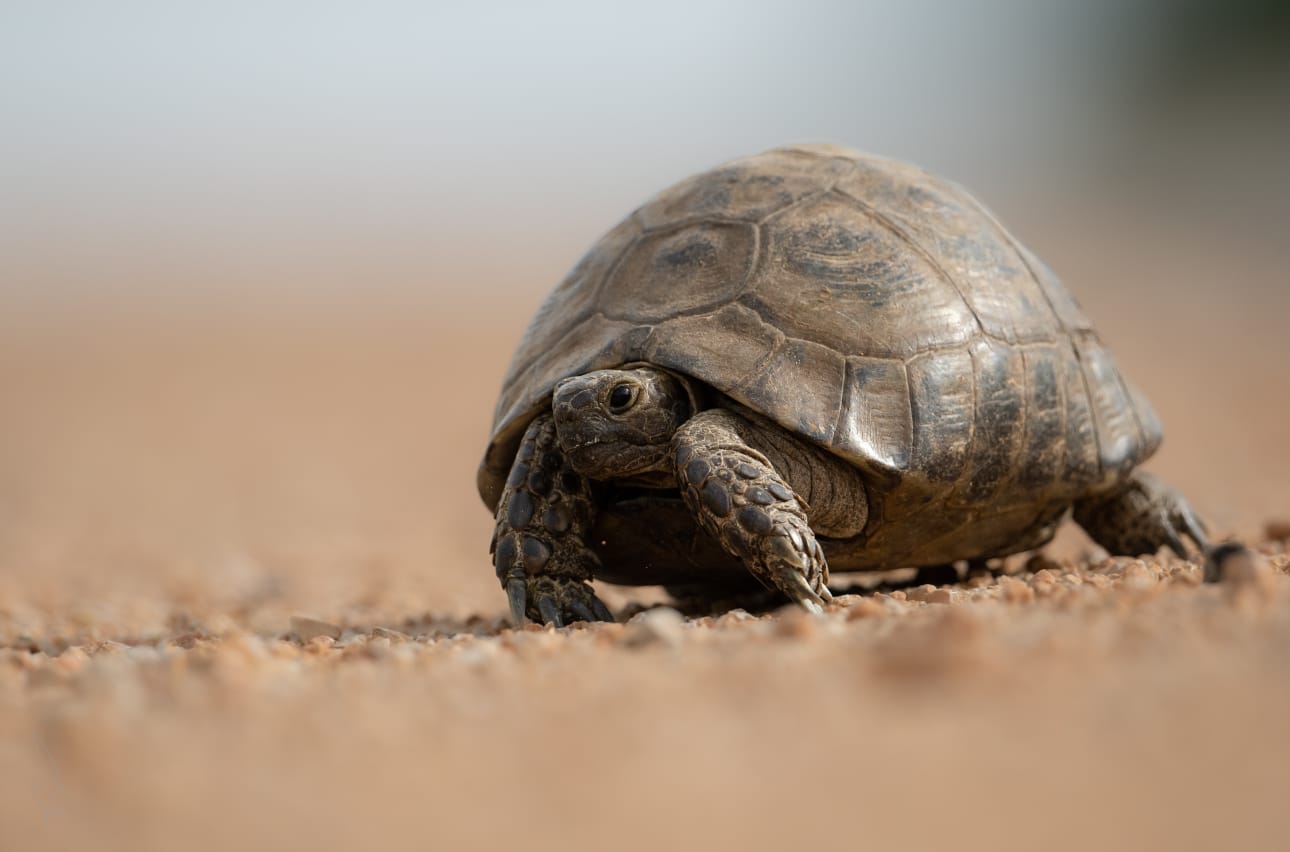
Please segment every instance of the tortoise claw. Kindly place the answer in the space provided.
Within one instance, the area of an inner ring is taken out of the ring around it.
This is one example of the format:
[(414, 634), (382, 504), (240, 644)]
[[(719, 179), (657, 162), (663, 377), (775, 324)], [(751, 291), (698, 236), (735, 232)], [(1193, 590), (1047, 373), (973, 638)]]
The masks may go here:
[(823, 604), (832, 597), (825, 584), (827, 569), (822, 553), (814, 541), (801, 548), (787, 535), (777, 535), (768, 539), (768, 549), (772, 558), (769, 573), (771, 581), (789, 598), (811, 612), (818, 614), (823, 611)]
[(615, 619), (607, 606), (597, 597), (589, 584), (580, 579), (545, 576), (524, 578), (514, 576), (506, 582), (506, 592), (513, 622), (517, 628), (531, 621), (563, 627), (578, 621), (588, 622), (603, 621), (612, 623)]
[(612, 623), (616, 620), (612, 613), (609, 609), (594, 593), (591, 597), (591, 606), (597, 620)]
[(823, 599), (812, 589), (803, 575), (794, 573), (790, 575), (791, 579), (787, 580), (781, 587), (789, 597), (801, 606), (813, 614), (820, 615), (823, 611)]
[(1174, 526), (1193, 540), (1203, 553), (1209, 550), (1209, 546), (1206, 526), (1195, 514), (1189, 505), (1184, 503), (1174, 511), (1171, 519)]
[(543, 596), (538, 599), (538, 609), (543, 622), (554, 625), (555, 627), (559, 628), (564, 626), (559, 607), (551, 597)]
[(507, 582), (506, 589), (512, 619), (514, 626), (519, 627), (529, 622), (526, 615), (527, 601), (527, 592), (525, 580), (518, 578), (513, 578)]
[(1167, 516), (1161, 518), (1161, 531), (1164, 538), (1164, 542), (1181, 560), (1188, 560), (1188, 553), (1185, 545), (1178, 531), (1175, 527), (1174, 519)]

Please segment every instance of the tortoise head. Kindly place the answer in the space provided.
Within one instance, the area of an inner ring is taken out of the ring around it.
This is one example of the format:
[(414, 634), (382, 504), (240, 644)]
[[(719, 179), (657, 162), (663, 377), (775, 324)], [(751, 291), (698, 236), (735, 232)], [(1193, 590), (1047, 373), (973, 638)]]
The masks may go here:
[(691, 415), (693, 403), (690, 389), (675, 375), (653, 367), (641, 365), (614, 370), (602, 370), (564, 379), (555, 386), (552, 404), (553, 414), (561, 447), (576, 471), (592, 479), (612, 479), (631, 478), (664, 486), (672, 483), (670, 446), (673, 434)]

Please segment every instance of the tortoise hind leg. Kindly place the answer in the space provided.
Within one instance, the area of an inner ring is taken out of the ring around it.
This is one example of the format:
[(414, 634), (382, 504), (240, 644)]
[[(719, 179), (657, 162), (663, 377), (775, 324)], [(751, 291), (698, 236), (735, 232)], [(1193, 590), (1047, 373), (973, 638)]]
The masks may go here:
[(1204, 552), (1208, 547), (1205, 527), (1180, 492), (1149, 474), (1138, 472), (1116, 491), (1077, 501), (1074, 510), (1074, 518), (1094, 540), (1112, 554), (1137, 556), (1155, 553), (1162, 546), (1167, 546), (1185, 560), (1188, 554), (1182, 538), (1185, 534)]

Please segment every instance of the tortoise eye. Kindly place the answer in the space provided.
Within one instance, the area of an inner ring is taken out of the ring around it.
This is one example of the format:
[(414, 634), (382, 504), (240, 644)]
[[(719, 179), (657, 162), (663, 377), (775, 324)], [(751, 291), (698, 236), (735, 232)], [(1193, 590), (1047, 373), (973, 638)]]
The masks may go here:
[(630, 408), (636, 398), (636, 394), (635, 389), (632, 385), (624, 383), (618, 385), (613, 388), (609, 396), (609, 403), (610, 411), (616, 414), (621, 413)]

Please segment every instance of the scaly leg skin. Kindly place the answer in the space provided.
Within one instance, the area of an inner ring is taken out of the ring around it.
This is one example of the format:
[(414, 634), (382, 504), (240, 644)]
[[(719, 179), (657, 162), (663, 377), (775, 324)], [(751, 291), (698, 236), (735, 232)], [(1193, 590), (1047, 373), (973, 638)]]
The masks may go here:
[(1188, 554), (1182, 536), (1187, 535), (1204, 553), (1208, 548), (1206, 530), (1182, 494), (1162, 481), (1146, 473), (1137, 472), (1117, 491), (1075, 502), (1074, 518), (1096, 542), (1113, 555), (1139, 556), (1153, 554), (1162, 546), (1167, 546), (1182, 559), (1188, 559)]
[(776, 588), (808, 610), (818, 613), (831, 596), (827, 587), (828, 569), (825, 557), (807, 521), (807, 507), (762, 454), (748, 445), (735, 430), (731, 411), (710, 410), (690, 419), (673, 437), (677, 482), (683, 497), (704, 530), (715, 537), (729, 553), (742, 560), (755, 577), (770, 588)]
[(496, 512), (496, 527), (491, 548), (497, 575), (507, 594), (515, 625), (523, 625), (527, 618), (561, 627), (574, 621), (614, 621), (613, 616), (588, 583), (600, 565), (585, 539), (595, 517), (595, 505), (590, 481), (573, 470), (561, 451), (551, 415), (541, 415), (529, 426), (521, 443)]

